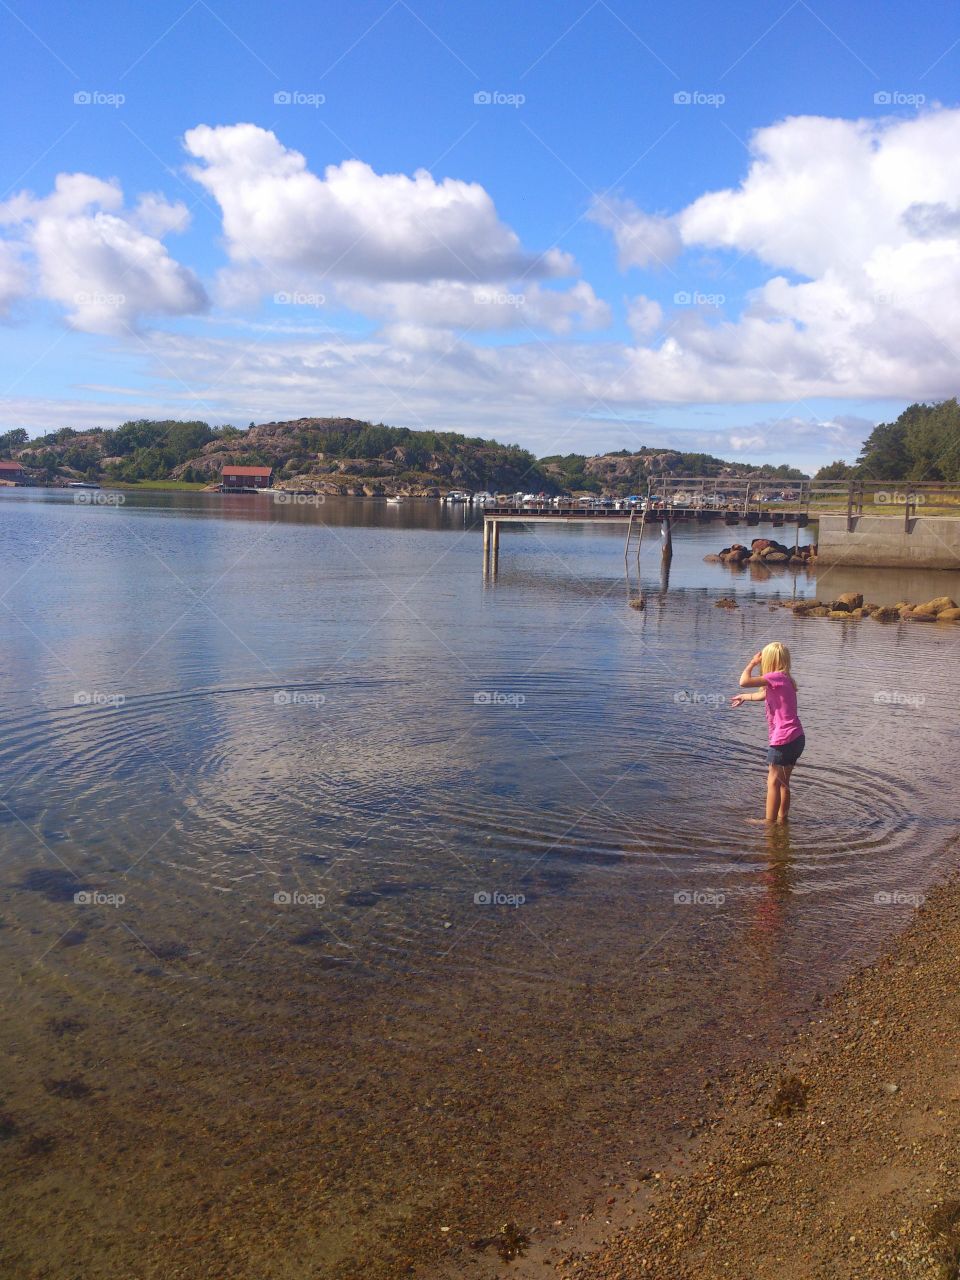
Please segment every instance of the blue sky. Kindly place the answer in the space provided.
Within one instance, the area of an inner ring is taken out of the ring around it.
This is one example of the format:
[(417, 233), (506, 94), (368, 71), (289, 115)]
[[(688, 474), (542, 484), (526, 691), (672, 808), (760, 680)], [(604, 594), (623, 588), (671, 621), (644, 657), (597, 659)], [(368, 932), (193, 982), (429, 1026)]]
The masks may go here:
[[(142, 414), (237, 422), (333, 413), (494, 435), (548, 453), (660, 444), (809, 466), (854, 453), (869, 428), (915, 399), (953, 395), (960, 331), (950, 274), (957, 263), (960, 127), (953, 90), (960, 61), (960, 14), (947, 4), (918, 3), (905, 18), (874, 5), (573, 3), (368, 3), (68, 5), (4, 6), (0, 137), (4, 427), (110, 426)], [(89, 176), (52, 199), (58, 176)]]

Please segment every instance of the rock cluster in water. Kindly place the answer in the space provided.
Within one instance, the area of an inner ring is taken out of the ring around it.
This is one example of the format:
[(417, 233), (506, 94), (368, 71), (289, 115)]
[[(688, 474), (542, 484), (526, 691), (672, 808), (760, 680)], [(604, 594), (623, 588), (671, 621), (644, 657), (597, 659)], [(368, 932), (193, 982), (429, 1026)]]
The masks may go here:
[(813, 544), (791, 547), (772, 539), (758, 538), (752, 541), (750, 547), (737, 543), (723, 549), (719, 554), (706, 556), (704, 561), (712, 563), (723, 563), (736, 565), (748, 563), (807, 565), (816, 559), (817, 545)]
[(800, 616), (837, 618), (847, 620), (868, 617), (882, 621), (905, 620), (923, 622), (934, 622), (938, 621), (955, 622), (960, 621), (960, 608), (953, 599), (947, 596), (941, 596), (919, 604), (900, 602), (894, 605), (878, 605), (865, 602), (861, 593), (843, 593), (829, 603), (814, 599), (791, 600), (781, 602), (782, 606)]

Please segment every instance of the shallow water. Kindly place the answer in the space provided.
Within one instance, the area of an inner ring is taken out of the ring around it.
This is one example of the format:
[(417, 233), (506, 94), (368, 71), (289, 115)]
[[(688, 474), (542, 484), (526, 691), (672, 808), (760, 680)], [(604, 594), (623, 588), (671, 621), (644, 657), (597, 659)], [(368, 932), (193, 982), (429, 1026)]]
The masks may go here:
[[(375, 1276), (489, 1264), (467, 1244), (512, 1218), (528, 1227), (552, 1221), (603, 1172), (662, 1160), (703, 1109), (703, 1079), (779, 1038), (811, 1001), (878, 948), (944, 866), (954, 815), (933, 760), (948, 758), (955, 738), (957, 629), (802, 619), (769, 608), (768, 598), (863, 589), (879, 602), (960, 591), (958, 574), (911, 582), (875, 571), (731, 571), (701, 558), (753, 530), (678, 530), (668, 586), (662, 585), (656, 538), (641, 553), (646, 609), (629, 609), (620, 529), (505, 529), (497, 578), (482, 580), (479, 532), (465, 511), (342, 499), (318, 507), (274, 505), (267, 496), (134, 495), (119, 510), (25, 489), (0, 497), (5, 564), (0, 888), (5, 981), (4, 1202), (18, 1233), (0, 1254), (9, 1274), (168, 1277), (173, 1255), (189, 1276)], [(745, 657), (775, 635), (793, 647), (807, 738), (788, 836), (749, 825), (762, 806), (764, 718), (760, 707), (726, 707)], [(719, 594), (737, 594), (740, 610), (715, 609)]]

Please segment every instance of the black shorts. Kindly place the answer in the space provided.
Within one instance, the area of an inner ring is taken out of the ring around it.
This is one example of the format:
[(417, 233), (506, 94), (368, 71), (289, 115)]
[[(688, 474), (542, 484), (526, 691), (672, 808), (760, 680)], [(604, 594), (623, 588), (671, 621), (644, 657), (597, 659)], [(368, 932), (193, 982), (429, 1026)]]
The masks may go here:
[(805, 748), (805, 735), (802, 734), (795, 739), (780, 746), (769, 746), (767, 754), (767, 760), (769, 764), (774, 765), (793, 766), (797, 761)]

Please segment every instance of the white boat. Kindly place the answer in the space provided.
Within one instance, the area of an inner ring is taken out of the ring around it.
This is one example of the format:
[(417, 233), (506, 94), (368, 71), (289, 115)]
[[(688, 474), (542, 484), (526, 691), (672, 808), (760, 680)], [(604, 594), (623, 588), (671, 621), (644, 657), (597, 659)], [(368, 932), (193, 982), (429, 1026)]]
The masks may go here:
[(401, 504), (404, 500), (403, 495), (386, 496), (386, 504), (395, 505)]
[(463, 491), (454, 490), (445, 495), (444, 501), (450, 503), (464, 503), (471, 501), (471, 495)]
[(67, 487), (74, 489), (99, 490), (101, 487), (99, 483), (85, 482), (69, 482)]

